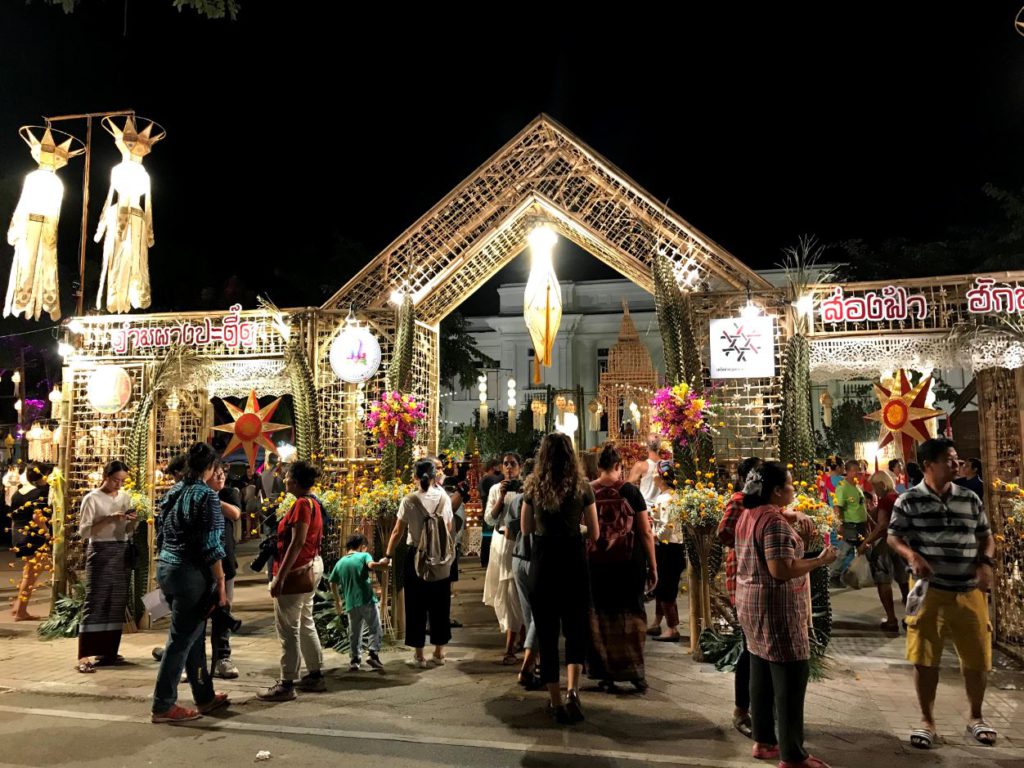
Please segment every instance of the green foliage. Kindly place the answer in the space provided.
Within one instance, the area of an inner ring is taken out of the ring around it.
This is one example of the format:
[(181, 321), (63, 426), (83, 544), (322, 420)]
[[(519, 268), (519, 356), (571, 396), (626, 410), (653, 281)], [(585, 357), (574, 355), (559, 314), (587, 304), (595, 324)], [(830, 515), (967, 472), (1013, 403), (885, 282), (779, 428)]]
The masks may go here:
[(682, 293), (675, 278), (672, 264), (669, 258), (662, 253), (653, 258), (653, 274), (655, 289), (655, 303), (663, 345), (665, 364), (666, 381), (671, 386), (687, 379), (683, 359), (683, 343), (682, 334), (683, 320)]
[[(819, 455), (834, 455), (846, 459), (854, 457), (854, 443), (875, 440), (878, 436), (878, 423), (865, 420), (864, 416), (876, 409), (869, 400), (858, 393), (852, 397), (848, 397), (833, 407), (831, 428), (823, 428), (823, 433), (817, 442)], [(866, 395), (869, 388), (865, 387), (862, 391)]]
[(135, 559), (130, 565), (128, 572), (128, 593), (127, 606), (134, 622), (139, 626), (145, 615), (145, 606), (142, 599), (147, 590), (149, 563), (150, 557), (148, 541), (148, 531), (149, 521), (139, 523), (133, 534), (133, 541), (135, 545)]
[(313, 618), (321, 644), (325, 648), (329, 648), (339, 653), (346, 653), (349, 648), (349, 626), (347, 616), (336, 612), (333, 596), (331, 592), (317, 589), (314, 595)]
[(498, 362), (479, 351), (475, 339), (468, 330), (468, 322), (459, 312), (447, 316), (440, 324), (439, 335), (440, 381), (453, 390), (457, 381), (459, 388), (466, 389), (474, 387), (483, 368), (497, 366)]
[(469, 432), (460, 425), (454, 428), (450, 429), (446, 427), (442, 429), (439, 438), (439, 451), (442, 453), (455, 459), (460, 459), (468, 452)]
[[(193, 10), (199, 15), (211, 19), (220, 19), (228, 17), (232, 20), (236, 20), (240, 7), (240, 0), (172, 0), (173, 7), (180, 11), (186, 8)], [(54, 6), (60, 6), (66, 14), (73, 13), (82, 0), (42, 0), (48, 4)]]
[(38, 626), (37, 633), (41, 639), (50, 640), (60, 638), (70, 638), (77, 637), (79, 628), (84, 610), (85, 598), (85, 588), (83, 583), (76, 583), (71, 594), (59, 597), (56, 601), (49, 617)]
[(479, 412), (475, 411), (475, 417), (473, 431), (480, 456), (487, 458), (499, 455), (504, 452), (516, 452), (525, 459), (534, 457), (544, 433), (532, 430), (532, 413), (527, 409), (520, 409), (517, 414), (517, 432), (509, 433), (507, 427), (507, 411), (490, 411), (488, 415), (488, 428), (481, 430), (479, 426)]
[(796, 334), (787, 341), (782, 387), (783, 401), (779, 429), (780, 458), (783, 462), (791, 464), (796, 468), (809, 464), (813, 461), (815, 448), (811, 417), (811, 400), (809, 362), (809, 343), (803, 335)]
[[(398, 312), (398, 318), (393, 356), (386, 375), (387, 390), (409, 393), (412, 386), (412, 366), (415, 336), (415, 311), (411, 296), (407, 293)], [(411, 478), (412, 445), (397, 447), (389, 444), (382, 453), (382, 464), (381, 473), (383, 478), (393, 478), (400, 470), (403, 479), (408, 482)]]

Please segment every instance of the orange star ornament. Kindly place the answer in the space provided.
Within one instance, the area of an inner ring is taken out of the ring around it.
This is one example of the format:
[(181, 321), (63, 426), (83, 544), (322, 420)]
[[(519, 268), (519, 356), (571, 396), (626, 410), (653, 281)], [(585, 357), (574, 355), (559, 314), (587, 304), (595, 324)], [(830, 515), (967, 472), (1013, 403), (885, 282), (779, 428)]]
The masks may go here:
[(897, 380), (891, 391), (876, 382), (873, 386), (881, 405), (879, 410), (865, 416), (865, 419), (881, 422), (881, 428), (878, 446), (879, 450), (898, 438), (897, 444), (904, 462), (916, 460), (914, 450), (915, 445), (930, 438), (924, 422), (941, 415), (943, 411), (925, 407), (931, 383), (931, 377), (925, 377), (915, 388), (911, 386), (905, 370), (899, 369)]
[(240, 445), (243, 447), (251, 468), (255, 470), (255, 465), (258, 445), (275, 454), (279, 453), (276, 447), (265, 435), (284, 429), (289, 429), (290, 425), (273, 423), (269, 421), (282, 399), (277, 399), (261, 409), (254, 389), (249, 396), (244, 411), (225, 400), (224, 404), (233, 418), (233, 423), (212, 427), (217, 431), (232, 433), (232, 438), (222, 456), (226, 457)]

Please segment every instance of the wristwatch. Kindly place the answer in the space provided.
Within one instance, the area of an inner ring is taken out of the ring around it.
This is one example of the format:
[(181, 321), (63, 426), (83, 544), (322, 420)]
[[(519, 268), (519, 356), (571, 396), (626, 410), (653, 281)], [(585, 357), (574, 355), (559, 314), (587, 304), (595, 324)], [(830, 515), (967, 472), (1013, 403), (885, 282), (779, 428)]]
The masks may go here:
[(995, 567), (995, 563), (993, 559), (987, 555), (983, 554), (978, 556), (977, 560), (979, 564), (986, 565), (993, 568)]

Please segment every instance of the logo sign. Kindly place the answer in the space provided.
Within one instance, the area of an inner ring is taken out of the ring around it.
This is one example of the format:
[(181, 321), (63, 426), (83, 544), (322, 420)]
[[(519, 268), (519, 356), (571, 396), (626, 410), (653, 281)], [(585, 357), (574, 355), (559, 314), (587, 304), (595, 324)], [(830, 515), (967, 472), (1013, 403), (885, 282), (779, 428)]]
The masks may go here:
[(87, 400), (94, 410), (102, 414), (114, 414), (119, 412), (130, 402), (132, 391), (132, 384), (130, 376), (122, 367), (114, 365), (107, 365), (96, 368), (89, 378), (87, 385)]
[(132, 327), (131, 321), (125, 321), (120, 328), (112, 328), (109, 333), (112, 351), (116, 354), (126, 354), (132, 350), (139, 351), (168, 347), (180, 344), (191, 347), (203, 347), (221, 344), (231, 350), (254, 347), (257, 342), (257, 322), (241, 319), (241, 304), (235, 304), (230, 307), (227, 315), (218, 321), (206, 316), (200, 323), (182, 321), (175, 325), (159, 327)]
[(366, 381), (378, 371), (381, 361), (381, 350), (377, 339), (367, 328), (355, 327), (347, 327), (342, 330), (332, 342), (329, 354), (330, 363), (333, 371), (341, 380), (351, 383), (358, 383)]
[(710, 378), (715, 379), (746, 378), (758, 378), (775, 376), (775, 360), (774, 318), (760, 316), (751, 318), (711, 319), (710, 324)]

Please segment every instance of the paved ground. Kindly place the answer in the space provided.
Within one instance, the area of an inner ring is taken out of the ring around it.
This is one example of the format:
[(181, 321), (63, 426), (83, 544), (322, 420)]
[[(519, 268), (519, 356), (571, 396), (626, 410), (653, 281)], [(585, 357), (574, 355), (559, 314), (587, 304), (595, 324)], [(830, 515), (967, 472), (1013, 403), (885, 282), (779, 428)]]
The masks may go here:
[[(253, 698), (256, 690), (274, 680), (278, 651), (264, 585), (254, 578), (238, 589), (236, 611), (247, 624), (232, 646), (242, 677), (217, 686), (231, 693), (234, 704), (226, 715), (179, 728), (151, 726), (146, 719), (156, 668), (149, 651), (164, 640), (157, 630), (124, 637), (122, 651), (132, 664), (83, 676), (74, 671), (75, 640), (39, 642), (26, 624), (0, 623), (0, 765), (196, 765), (199, 760), (220, 766), (252, 764), (259, 749), (272, 752), (271, 764), (323, 765), (325, 760), (387, 761), (389, 765), (544, 766), (562, 765), (595, 768), (644, 762), (702, 766), (751, 766), (749, 743), (731, 728), (732, 678), (691, 660), (680, 645), (650, 643), (647, 650), (649, 690), (647, 695), (583, 692), (587, 722), (570, 730), (552, 727), (543, 711), (545, 695), (520, 691), (511, 670), (499, 664), (501, 642), (490, 610), (478, 604), (483, 574), (468, 568), (454, 612), (468, 625), (456, 633), (447, 667), (414, 671), (403, 664), (410, 651), (397, 647), (385, 653), (386, 673), (346, 673), (344, 659), (328, 651), (329, 693), (302, 695), (298, 701), (270, 706)], [(808, 747), (837, 766), (961, 766), (1024, 767), (1024, 675), (1001, 657), (988, 698), (988, 718), (1001, 734), (997, 749), (969, 745), (962, 735), (967, 709), (953, 656), (941, 679), (938, 708), (940, 730), (947, 743), (925, 754), (906, 746), (906, 733), (915, 720), (916, 705), (900, 638), (888, 638), (874, 629), (879, 609), (872, 593), (836, 592), (837, 625), (831, 678), (810, 686), (807, 703)]]

